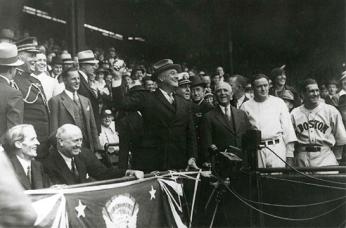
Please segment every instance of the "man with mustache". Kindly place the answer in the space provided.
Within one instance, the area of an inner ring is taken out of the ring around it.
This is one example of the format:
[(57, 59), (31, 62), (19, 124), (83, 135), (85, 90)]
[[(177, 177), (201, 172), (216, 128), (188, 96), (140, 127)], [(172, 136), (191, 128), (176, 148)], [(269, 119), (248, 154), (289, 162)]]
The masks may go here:
[(49, 100), (49, 107), (51, 111), (50, 126), (51, 124), (51, 133), (53, 133), (61, 126), (68, 123), (76, 125), (82, 130), (83, 138), (83, 146), (89, 149), (94, 152), (101, 149), (96, 125), (92, 105), (89, 99), (77, 93), (77, 92), (80, 87), (80, 76), (76, 68), (70, 68), (70, 69), (62, 73), (62, 78), (65, 86), (65, 90), (63, 92)]
[(341, 115), (337, 109), (331, 105), (321, 102), (319, 88), (317, 82), (313, 79), (306, 79), (302, 86), (304, 104), (292, 110), (291, 115), (293, 124), (297, 135), (298, 141), (296, 145), (296, 162), (299, 167), (316, 167), (334, 165), (338, 165), (337, 159), (341, 159), (342, 145), (346, 145), (346, 132)]

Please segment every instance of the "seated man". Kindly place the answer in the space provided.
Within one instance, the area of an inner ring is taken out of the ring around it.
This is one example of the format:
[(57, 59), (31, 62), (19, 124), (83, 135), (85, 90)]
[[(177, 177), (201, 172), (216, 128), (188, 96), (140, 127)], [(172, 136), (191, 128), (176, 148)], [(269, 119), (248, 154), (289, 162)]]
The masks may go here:
[[(91, 181), (93, 179), (99, 180), (116, 178), (121, 177), (124, 175), (133, 175), (141, 179), (144, 175), (142, 171), (128, 170), (127, 171), (120, 169), (114, 168), (107, 168), (97, 159), (95, 155), (88, 150), (84, 149), (84, 147), (82, 152), (82, 141), (83, 139), (81, 130), (75, 125), (69, 124), (65, 124), (57, 129), (56, 137), (57, 143), (56, 148), (52, 148), (47, 158), (42, 162), (53, 184), (77, 184)], [(92, 179), (88, 179), (90, 175)]]
[(39, 161), (35, 161), (35, 157), (37, 156), (37, 147), (40, 143), (38, 142), (36, 133), (33, 126), (28, 124), (21, 124), (23, 125), (18, 125), (11, 128), (8, 131), (5, 138), (5, 147), (10, 159), (17, 177), (25, 190), (34, 189), (46, 188), (50, 186), (50, 182), (48, 177), (45, 173), (41, 164)]

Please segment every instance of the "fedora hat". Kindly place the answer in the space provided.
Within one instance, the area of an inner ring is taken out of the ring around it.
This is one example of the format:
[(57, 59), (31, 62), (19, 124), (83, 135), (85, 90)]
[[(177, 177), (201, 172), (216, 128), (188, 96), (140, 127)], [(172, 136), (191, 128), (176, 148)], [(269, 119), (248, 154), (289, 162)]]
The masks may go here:
[(52, 59), (51, 65), (63, 65), (63, 61), (60, 56), (54, 56)]
[(63, 53), (60, 55), (61, 61), (62, 59), (63, 64), (73, 64), (74, 62), (72, 59), (72, 58), (71, 54), (70, 54), (66, 52), (67, 53)]
[(3, 43), (0, 43), (0, 65), (3, 66), (19, 66), (25, 63), (18, 58), (18, 51), (16, 45), (9, 43), (5, 42), (1, 42)]
[(36, 37), (26, 37), (16, 42), (16, 44), (18, 48), (18, 52), (22, 52), (22, 51), (34, 53), (38, 53), (39, 52), (38, 47), (37, 49), (38, 43)]
[(193, 87), (199, 86), (206, 87), (206, 83), (204, 82), (200, 76), (193, 76), (191, 79), (191, 87), (190, 85), (191, 89)]
[(170, 59), (163, 59), (157, 62), (152, 65), (154, 71), (152, 76), (154, 80), (157, 80), (157, 76), (161, 73), (170, 69), (175, 69), (179, 74), (181, 71), (181, 66), (178, 64), (174, 64), (172, 60)]
[(86, 63), (91, 64), (97, 64), (99, 61), (95, 59), (94, 53), (90, 50), (84, 50), (86, 51), (81, 51), (77, 53), (78, 60), (80, 64)]

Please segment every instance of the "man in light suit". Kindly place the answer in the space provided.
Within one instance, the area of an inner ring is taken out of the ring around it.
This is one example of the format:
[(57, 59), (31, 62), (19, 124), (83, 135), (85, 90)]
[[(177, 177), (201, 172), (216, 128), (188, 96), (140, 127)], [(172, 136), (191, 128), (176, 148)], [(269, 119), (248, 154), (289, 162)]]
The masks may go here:
[(3, 41), (0, 45), (0, 111), (0, 140), (2, 140), (6, 131), (13, 126), (19, 124), (23, 123), (23, 116), (24, 104), (22, 95), (13, 80), (16, 71), (16, 67), (22, 65), (23, 63), (18, 57), (17, 47), (13, 44), (12, 44)]
[(98, 132), (99, 134), (101, 130), (101, 121), (99, 109), (99, 106), (101, 98), (99, 92), (91, 87), (89, 83), (89, 77), (94, 77), (95, 71), (97, 67), (98, 60), (95, 59), (94, 53), (90, 50), (84, 50), (86, 51), (82, 51), (77, 54), (78, 58), (79, 66), (80, 86), (78, 90), (78, 93), (89, 99), (92, 105), (92, 108), (94, 113), (94, 117), (96, 124)]
[(43, 162), (43, 164), (53, 184), (76, 184), (88, 182), (95, 180), (100, 180), (116, 178), (126, 175), (134, 176), (137, 178), (143, 178), (144, 176), (143, 171), (119, 169), (115, 167), (107, 168), (97, 159), (95, 155), (88, 150), (82, 148), (82, 143), (83, 139), (81, 130), (77, 126), (70, 124), (65, 124), (57, 130), (56, 137), (56, 147), (51, 148), (49, 155)]
[(68, 123), (76, 125), (82, 130), (84, 140), (82, 145), (94, 152), (101, 149), (96, 125), (92, 105), (89, 99), (81, 95), (77, 94), (77, 92), (80, 86), (80, 77), (76, 68), (71, 68), (68, 70), (63, 72), (62, 75), (63, 81), (65, 85), (65, 90), (60, 94), (52, 98), (49, 102), (49, 107), (51, 111), (51, 133), (55, 133), (56, 130), (61, 126)]
[[(228, 146), (241, 147), (241, 140), (242, 136), (250, 127), (249, 121), (245, 112), (237, 109), (230, 105), (232, 94), (232, 88), (229, 84), (224, 82), (220, 82), (215, 88), (216, 97), (218, 104), (214, 109), (207, 113), (202, 121), (201, 130), (201, 148), (203, 156), (203, 162), (209, 163), (210, 156), (208, 151), (209, 147), (213, 144), (221, 151), (225, 150)], [(237, 153), (235, 153), (244, 160), (245, 155)]]
[(48, 177), (44, 171), (42, 166), (39, 161), (35, 161), (35, 157), (37, 156), (37, 147), (39, 144), (36, 133), (32, 125), (25, 124), (21, 124), (13, 127), (7, 132), (4, 146), (9, 156), (9, 158), (12, 164), (17, 177), (19, 181), (25, 190), (45, 188), (50, 187), (50, 183)]
[(112, 82), (113, 92), (114, 107), (120, 110), (133, 111), (140, 111), (143, 118), (143, 125), (145, 132), (138, 148), (138, 152), (133, 158), (133, 167), (148, 172), (155, 170), (185, 169), (188, 165), (197, 169), (196, 162), (196, 140), (193, 122), (192, 110), (190, 102), (179, 96), (175, 96), (173, 93), (178, 86), (178, 74), (181, 70), (180, 65), (174, 64), (172, 60), (168, 59), (163, 59), (153, 65), (155, 71), (152, 78), (158, 82), (158, 88), (155, 92), (145, 91), (135, 91), (129, 94), (125, 98), (124, 92), (121, 86), (121, 76), (119, 72), (113, 71), (114, 77)]

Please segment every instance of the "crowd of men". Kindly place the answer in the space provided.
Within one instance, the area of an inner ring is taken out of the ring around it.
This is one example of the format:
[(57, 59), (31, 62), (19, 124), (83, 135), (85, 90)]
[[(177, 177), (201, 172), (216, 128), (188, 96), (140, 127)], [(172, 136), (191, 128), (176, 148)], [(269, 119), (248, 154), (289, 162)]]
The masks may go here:
[[(272, 70), (270, 78), (264, 74), (257, 74), (248, 78), (241, 75), (228, 75), (219, 65), (214, 73), (208, 74), (203, 71), (195, 72), (168, 59), (163, 59), (153, 64), (150, 71), (143, 65), (127, 67), (125, 62), (117, 56), (114, 48), (110, 48), (107, 58), (96, 55), (92, 50), (81, 50), (74, 58), (67, 52), (58, 53), (47, 63), (47, 53), (39, 49), (36, 37), (29, 37), (15, 41), (7, 30), (7, 36), (0, 37), (0, 138), (2, 146), (18, 180), (24, 189), (37, 189), (63, 184), (68, 185), (132, 175), (141, 178), (145, 174), (153, 171), (210, 168), (211, 158), (210, 148), (215, 145), (221, 152), (230, 147), (237, 148), (237, 155), (246, 162), (246, 155), (242, 153), (243, 136), (249, 130), (260, 130), (261, 140), (257, 153), (258, 167), (269, 168), (290, 166), (307, 167), (335, 166), (343, 163), (346, 158), (345, 150), (346, 138), (346, 73), (337, 81), (328, 81), (325, 92), (315, 79), (305, 79), (298, 90), (287, 85), (287, 77), (284, 66)], [(9, 165), (4, 159), (4, 164), (1, 170)]]

